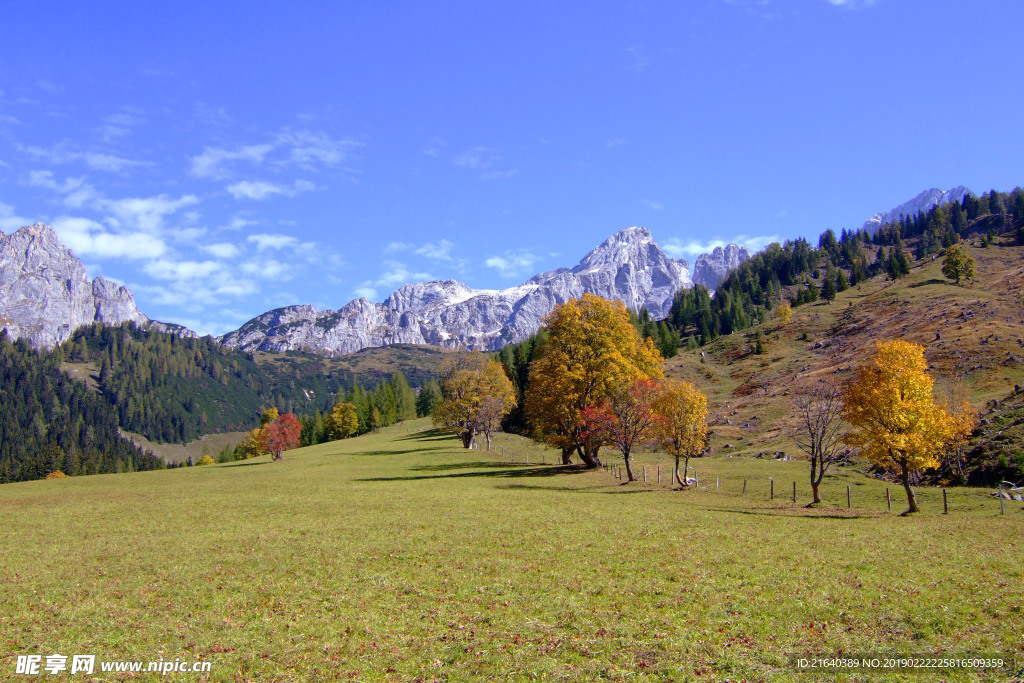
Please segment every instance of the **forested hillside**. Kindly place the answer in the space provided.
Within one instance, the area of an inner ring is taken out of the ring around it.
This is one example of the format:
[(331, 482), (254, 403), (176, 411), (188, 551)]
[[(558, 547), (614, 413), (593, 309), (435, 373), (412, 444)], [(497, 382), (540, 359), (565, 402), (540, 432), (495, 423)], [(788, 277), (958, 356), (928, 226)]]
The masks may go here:
[(83, 367), (94, 374), (98, 389), (116, 409), (121, 426), (155, 441), (184, 443), (211, 432), (248, 429), (258, 422), (261, 410), (272, 405), (284, 412), (311, 413), (331, 407), (336, 394), (360, 383), (376, 385), (401, 368), (421, 383), (433, 375), (437, 351), (428, 349), (377, 349), (376, 362), (367, 362), (369, 355), (333, 360), (301, 353), (263, 354), (258, 358), (251, 353), (229, 349), (208, 338), (186, 339), (130, 325), (112, 326), (97, 324), (81, 328), (56, 352), (73, 367)]
[(0, 330), (0, 483), (37, 479), (59, 470), (68, 475), (107, 473), (130, 470), (156, 469), (162, 466), (161, 461), (120, 436), (117, 417), (102, 396), (89, 390), (84, 383), (72, 379), (61, 370), (58, 355), (33, 350), (26, 341), (11, 342), (4, 331)]

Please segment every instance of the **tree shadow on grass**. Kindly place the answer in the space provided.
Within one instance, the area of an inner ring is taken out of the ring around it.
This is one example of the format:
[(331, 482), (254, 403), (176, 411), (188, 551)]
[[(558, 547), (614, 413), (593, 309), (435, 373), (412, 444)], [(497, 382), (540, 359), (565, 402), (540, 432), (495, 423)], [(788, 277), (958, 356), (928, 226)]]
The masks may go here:
[(350, 453), (344, 455), (365, 456), (400, 455), (415, 453), (423, 453), (432, 451), (445, 450), (442, 446), (431, 446), (429, 447), (404, 449), (386, 450), (361, 451), (356, 453)]
[(529, 490), (556, 491), (566, 491), (578, 493), (585, 493), (607, 495), (617, 495), (630, 494), (653, 493), (652, 489), (609, 490), (606, 485), (602, 485), (591, 487), (579, 487), (549, 486), (518, 484), (505, 484), (498, 487), (504, 489)]
[(224, 467), (233, 467), (254, 466), (272, 464), (269, 462), (243, 462), (231, 464), (225, 464)]
[(852, 513), (848, 514), (839, 512), (820, 514), (807, 512), (805, 507), (794, 509), (764, 509), (744, 510), (724, 508), (706, 508), (710, 511), (759, 516), (766, 516), (811, 519), (829, 519), (838, 520), (871, 519), (882, 515)]
[(946, 284), (948, 281), (935, 278), (931, 278), (931, 279), (917, 283), (912, 284), (907, 287), (909, 288), (915, 288), (933, 284)]
[(437, 429), (429, 429), (412, 433), (397, 438), (396, 441), (409, 440), (427, 440), (456, 439), (456, 435), (452, 433), (444, 432)]
[(357, 481), (376, 481), (380, 482), (395, 481), (409, 481), (454, 478), (508, 478), (549, 477), (564, 474), (575, 474), (590, 471), (581, 465), (555, 466), (543, 466), (502, 464), (503, 469), (488, 471), (476, 471), (445, 474), (434, 474), (414, 476), (377, 477), (365, 478)]
[[(464, 462), (417, 466), (408, 468), (412, 471), (435, 472), (464, 469), (485, 468), (507, 468), (515, 465), (507, 462), (471, 461), (469, 462)], [(525, 467), (530, 465), (521, 465)]]

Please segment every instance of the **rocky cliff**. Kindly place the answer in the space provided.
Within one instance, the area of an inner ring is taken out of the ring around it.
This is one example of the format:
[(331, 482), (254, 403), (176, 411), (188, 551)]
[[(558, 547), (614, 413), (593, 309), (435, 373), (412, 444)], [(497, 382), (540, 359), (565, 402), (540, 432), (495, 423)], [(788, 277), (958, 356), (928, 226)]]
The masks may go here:
[(695, 263), (693, 279), (695, 284), (699, 284), (713, 291), (724, 281), (729, 272), (751, 257), (749, 250), (734, 244), (729, 244), (725, 248), (715, 247), (711, 254), (700, 254)]
[(540, 328), (542, 318), (558, 304), (588, 293), (624, 302), (630, 308), (646, 307), (656, 319), (668, 315), (676, 290), (693, 285), (686, 262), (668, 257), (655, 242), (646, 228), (631, 228), (618, 232), (586, 255), (574, 268), (563, 268), (542, 273), (516, 287), (500, 290), (476, 290), (453, 280), (404, 285), (379, 305), (362, 298), (350, 302), (340, 309), (319, 311), (311, 306), (292, 306), (264, 313), (220, 339), (226, 345), (247, 350), (305, 350), (323, 354), (346, 354), (368, 347), (397, 343), (430, 344), (439, 346), (489, 350), (523, 340)]
[(150, 322), (137, 309), (131, 292), (127, 288), (100, 277), (89, 281), (83, 264), (59, 239), (54, 230), (46, 224), (37, 223), (7, 235), (0, 233), (0, 328), (5, 328), (12, 338), (26, 338), (36, 347), (51, 347), (64, 341), (77, 327), (99, 321), (114, 324), (131, 321), (141, 324)]

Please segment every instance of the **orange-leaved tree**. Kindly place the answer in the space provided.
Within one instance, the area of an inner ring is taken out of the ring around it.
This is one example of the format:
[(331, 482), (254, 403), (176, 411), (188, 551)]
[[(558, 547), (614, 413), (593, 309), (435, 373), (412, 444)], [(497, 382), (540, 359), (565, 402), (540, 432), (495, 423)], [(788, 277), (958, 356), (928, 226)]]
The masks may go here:
[(843, 417), (854, 429), (843, 437), (846, 443), (859, 447), (869, 460), (878, 465), (898, 472), (908, 499), (908, 514), (920, 511), (910, 481), (910, 473), (938, 466), (943, 447), (954, 437), (954, 426), (950, 415), (936, 403), (933, 394), (933, 380), (928, 373), (923, 346), (906, 341), (876, 342), (876, 352), (872, 361), (858, 368), (844, 390)]
[(485, 433), (489, 450), (491, 432), (496, 430), (501, 420), (516, 404), (515, 389), (505, 373), (503, 365), (479, 352), (459, 352), (447, 355), (442, 362), (439, 374), (439, 381), (442, 399), (432, 415), (435, 426), (446, 431), (455, 432), (462, 441), (465, 448), (471, 448), (478, 433)]
[(651, 339), (643, 340), (630, 322), (624, 303), (606, 300), (591, 294), (584, 294), (579, 300), (571, 300), (558, 306), (543, 319), (547, 337), (542, 341), (530, 366), (528, 387), (525, 398), (527, 419), (536, 437), (560, 449), (563, 463), (570, 464), (573, 452), (577, 452), (587, 467), (600, 467), (598, 455), (599, 443), (585, 440), (581, 417), (583, 410), (607, 397), (611, 391), (641, 378), (662, 378), (661, 357)]
[(276, 461), (281, 459), (283, 451), (298, 447), (300, 441), (301, 425), (292, 413), (285, 413), (277, 417), (274, 421), (264, 425), (260, 431), (259, 443), (262, 449), (272, 455), (272, 459)]
[[(661, 418), (659, 433), (661, 445), (675, 460), (673, 478), (683, 488), (688, 487), (688, 463), (690, 458), (701, 453), (706, 449), (708, 441), (707, 411), (707, 397), (690, 382), (674, 379), (667, 379), (662, 385), (660, 393), (654, 407)], [(683, 460), (683, 474), (681, 478), (679, 471), (680, 460)]]
[(582, 411), (581, 420), (584, 427), (583, 437), (585, 441), (615, 444), (623, 457), (629, 482), (636, 481), (631, 465), (631, 453), (634, 448), (655, 441), (661, 418), (654, 409), (661, 388), (656, 380), (641, 378), (628, 385), (620, 385), (612, 389), (606, 398)]

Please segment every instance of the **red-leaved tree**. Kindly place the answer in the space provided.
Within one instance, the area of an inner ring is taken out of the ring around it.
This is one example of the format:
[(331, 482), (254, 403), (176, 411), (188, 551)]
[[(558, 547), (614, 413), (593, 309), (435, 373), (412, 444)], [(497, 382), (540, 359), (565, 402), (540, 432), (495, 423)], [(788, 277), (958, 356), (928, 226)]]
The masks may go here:
[(272, 422), (261, 428), (259, 438), (259, 442), (261, 449), (272, 454), (273, 460), (281, 460), (283, 451), (299, 446), (300, 441), (301, 425), (292, 413), (285, 413)]
[(614, 444), (623, 455), (629, 482), (637, 480), (631, 468), (631, 452), (636, 447), (651, 443), (656, 439), (658, 423), (661, 419), (653, 407), (659, 395), (659, 381), (648, 379), (639, 379), (628, 385), (614, 389), (607, 398), (595, 405), (586, 407), (581, 416), (584, 427), (584, 440)]

